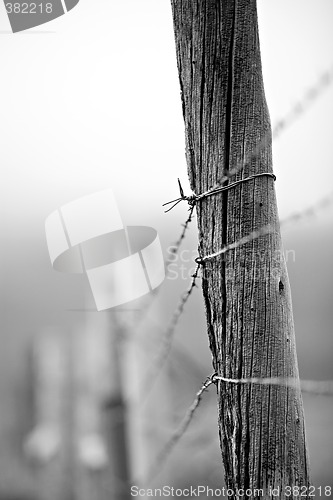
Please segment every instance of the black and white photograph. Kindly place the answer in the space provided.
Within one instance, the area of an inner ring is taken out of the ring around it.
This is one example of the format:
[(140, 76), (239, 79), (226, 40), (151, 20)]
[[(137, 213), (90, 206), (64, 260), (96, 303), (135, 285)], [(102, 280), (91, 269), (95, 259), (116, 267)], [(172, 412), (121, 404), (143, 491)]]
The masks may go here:
[(0, 0), (0, 161), (2, 178), (0, 190), (0, 281), (1, 285), (0, 364), (0, 500), (146, 500), (153, 498), (256, 500), (333, 499), (333, 0), (2, 0)]

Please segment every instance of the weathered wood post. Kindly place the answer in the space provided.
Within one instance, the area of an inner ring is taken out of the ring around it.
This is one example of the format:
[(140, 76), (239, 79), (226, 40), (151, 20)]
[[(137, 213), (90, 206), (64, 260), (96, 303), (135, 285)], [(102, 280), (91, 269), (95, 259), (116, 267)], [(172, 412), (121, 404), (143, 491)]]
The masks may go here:
[[(227, 253), (203, 262), (202, 286), (206, 310), (208, 334), (214, 369), (221, 376), (229, 378), (269, 377), (298, 378), (298, 373), (291, 299), (287, 272), (281, 240), (273, 177), (261, 176), (196, 202), (198, 223), (200, 256), (206, 256), (268, 224), (272, 225), (273, 230)], [(207, 191), (236, 166), (241, 166), (228, 183), (272, 170), (270, 120), (264, 93), (255, 0), (171, 0), (173, 16), (177, 57), (185, 127), (188, 173), (192, 190), (197, 194)], [(279, 499), (289, 498), (285, 487), (303, 486), (306, 496), (309, 477), (302, 400), (299, 388), (254, 384), (235, 384), (219, 381), (217, 389), (219, 405), (218, 423), (226, 483), (235, 492), (233, 498), (239, 498), (237, 488), (249, 489), (248, 495), (240, 498), (255, 498), (255, 489), (264, 489), (264, 498), (272, 498), (271, 488), (279, 488)]]

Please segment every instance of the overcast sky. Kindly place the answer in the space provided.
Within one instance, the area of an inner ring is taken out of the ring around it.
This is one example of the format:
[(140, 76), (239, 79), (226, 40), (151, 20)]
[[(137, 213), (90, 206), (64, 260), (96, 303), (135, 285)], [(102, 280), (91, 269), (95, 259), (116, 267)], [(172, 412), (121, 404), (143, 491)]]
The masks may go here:
[[(2, 119), (0, 124), (2, 165), (5, 169), (5, 181), (2, 186), (8, 212), (20, 229), (33, 228), (35, 215), (46, 217), (54, 208), (81, 195), (109, 187), (115, 190), (119, 202), (127, 205), (130, 200), (158, 216), (162, 226), (165, 222), (160, 204), (177, 194), (176, 178), (180, 176), (185, 186), (187, 181), (184, 153), (184, 138), (174, 46), (170, 5), (168, 0), (93, 0), (80, 0), (78, 6), (65, 16), (33, 30), (16, 34), (5, 33), (9, 28), (4, 9), (1, 4), (0, 33), (2, 75), (0, 100)], [(333, 66), (331, 22), (333, 15), (333, 3), (329, 0), (259, 0), (258, 4), (265, 87), (273, 124), (286, 113), (325, 70)], [(277, 189), (281, 216), (315, 201), (329, 191), (332, 180), (333, 145), (331, 139), (333, 119), (333, 86), (274, 144), (274, 170), (278, 176)], [(131, 215), (141, 217), (141, 211), (131, 211)]]

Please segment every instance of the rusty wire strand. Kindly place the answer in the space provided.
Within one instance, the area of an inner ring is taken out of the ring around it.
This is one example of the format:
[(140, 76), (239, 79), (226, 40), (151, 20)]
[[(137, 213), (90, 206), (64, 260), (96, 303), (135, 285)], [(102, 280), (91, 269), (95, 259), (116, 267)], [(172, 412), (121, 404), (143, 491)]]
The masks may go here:
[[(255, 230), (235, 242), (226, 245), (220, 250), (211, 254), (202, 257), (198, 256), (195, 260), (196, 264), (202, 265), (206, 262), (226, 253), (258, 238), (261, 236), (274, 232), (275, 228), (272, 224), (268, 224), (256, 230)], [(315, 204), (301, 211), (292, 214), (286, 218), (280, 221), (280, 227), (302, 220), (315, 215), (320, 210), (327, 208), (333, 201), (333, 192), (324, 197)]]
[[(172, 248), (172, 252), (171, 250), (172, 256), (173, 256), (177, 254), (182, 243), (185, 238), (187, 231), (192, 220), (193, 219), (194, 205), (192, 205), (189, 210), (189, 215), (187, 219), (184, 224), (182, 224), (183, 229), (178, 239), (171, 248)], [(167, 272), (169, 267), (173, 260), (169, 258), (166, 263), (166, 266)]]
[(176, 430), (158, 455), (154, 461), (154, 464), (151, 468), (144, 482), (146, 484), (153, 480), (157, 476), (161, 470), (163, 465), (176, 445), (185, 433), (189, 426), (193, 418), (195, 413), (201, 402), (203, 394), (211, 385), (215, 383), (214, 376), (215, 378), (215, 374), (211, 375), (213, 376), (208, 377), (199, 390), (196, 394), (195, 398), (193, 402), (187, 410), (183, 419), (179, 426)]
[(142, 404), (146, 399), (154, 385), (167, 359), (171, 349), (174, 332), (181, 316), (182, 316), (185, 306), (195, 287), (197, 287), (196, 283), (200, 269), (200, 264), (197, 264), (194, 274), (192, 275), (192, 279), (190, 285), (186, 291), (182, 294), (177, 307), (176, 307), (169, 325), (162, 336), (161, 347), (151, 367), (143, 385), (142, 395), (141, 399)]
[(236, 379), (224, 377), (217, 375), (212, 376), (213, 381), (221, 381), (221, 382), (239, 385), (241, 384), (246, 385), (251, 384), (267, 386), (276, 386), (293, 388), (307, 393), (319, 395), (333, 395), (333, 380), (320, 381), (312, 380), (301, 380), (297, 378), (269, 377), (257, 377)]
[[(194, 205), (189, 210), (189, 215), (184, 224), (182, 224), (182, 230), (177, 240), (171, 247), (171, 254), (168, 259), (165, 260), (165, 272), (166, 278), (168, 277), (169, 269), (173, 261), (172, 258), (178, 254), (181, 245), (186, 236), (189, 226), (193, 219)], [(154, 301), (158, 297), (159, 291), (162, 288), (160, 287), (155, 289), (151, 299), (142, 309), (138, 322), (139, 325), (146, 319), (148, 312)]]

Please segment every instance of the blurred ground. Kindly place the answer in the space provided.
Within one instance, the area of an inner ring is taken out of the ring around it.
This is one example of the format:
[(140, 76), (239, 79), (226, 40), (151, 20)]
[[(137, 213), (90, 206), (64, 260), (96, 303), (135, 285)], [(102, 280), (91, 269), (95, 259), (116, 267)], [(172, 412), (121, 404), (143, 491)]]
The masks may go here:
[[(31, 283), (41, 284), (36, 278), (34, 265), (25, 270), (24, 282), (9, 283), (9, 276), (13, 267), (16, 253), (22, 251), (23, 243), (18, 242), (11, 253), (6, 255), (6, 267), (2, 272), (8, 287), (1, 329), (0, 390), (0, 497), (7, 500), (34, 497), (39, 470), (22, 456), (22, 442), (33, 425), (34, 416), (31, 395), (31, 376), (29, 365), (29, 347), (32, 338), (46, 327), (48, 314), (41, 314), (35, 302), (40, 292), (31, 289)], [(320, 219), (307, 222), (286, 232), (284, 238), (286, 250), (294, 250), (295, 257), (288, 262), (293, 297), (300, 373), (303, 379), (332, 379), (332, 281), (332, 225), (327, 221), (321, 224)], [(168, 378), (158, 378), (148, 397), (145, 428), (149, 445), (145, 455), (146, 464), (153, 463), (157, 453), (177, 426), (203, 380), (211, 372), (210, 355), (206, 338), (203, 308), (200, 291), (196, 290), (187, 306), (175, 335), (174, 346), (168, 363), (165, 368)], [(216, 413), (214, 388), (206, 395), (189, 430), (169, 458), (168, 464), (154, 483), (156, 487), (166, 484), (184, 485), (204, 483), (218, 487), (223, 484), (216, 423)], [(316, 485), (332, 485), (333, 441), (332, 425), (333, 411), (333, 398), (305, 394), (304, 401), (313, 480)], [(167, 280), (150, 312), (143, 338), (144, 350), (150, 360), (154, 357), (153, 344), (157, 348), (159, 338), (176, 304), (179, 295), (187, 286), (186, 279)], [(77, 325), (78, 313), (54, 311), (50, 318), (54, 326), (68, 332)], [(167, 403), (163, 411), (164, 415), (169, 412), (162, 430), (157, 424), (161, 418), (153, 407), (161, 407), (162, 400)], [(183, 248), (192, 250), (196, 247), (194, 225)], [(32, 242), (27, 241), (24, 248), (33, 251), (27, 258), (36, 259)], [(78, 294), (74, 306), (81, 303), (80, 281), (75, 284)], [(60, 293), (67, 278), (63, 275), (55, 289)], [(190, 276), (191, 262), (186, 262), (184, 276)], [(168, 230), (161, 238), (171, 242), (173, 237)], [(73, 283), (66, 293), (67, 300), (74, 291)], [(42, 292), (52, 296), (55, 292), (48, 287)], [(25, 297), (30, 302), (29, 313), (26, 315)], [(17, 278), (20, 270), (16, 268)]]

